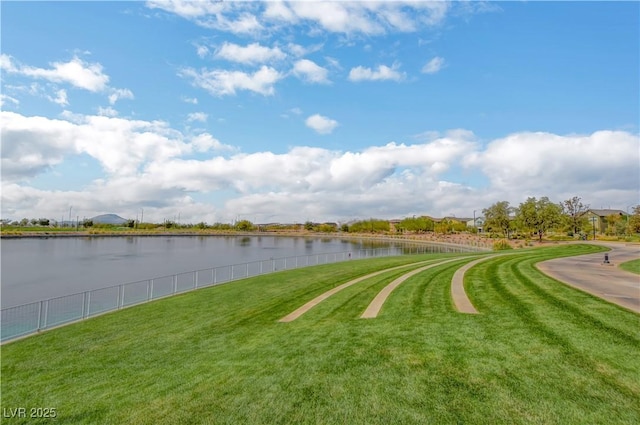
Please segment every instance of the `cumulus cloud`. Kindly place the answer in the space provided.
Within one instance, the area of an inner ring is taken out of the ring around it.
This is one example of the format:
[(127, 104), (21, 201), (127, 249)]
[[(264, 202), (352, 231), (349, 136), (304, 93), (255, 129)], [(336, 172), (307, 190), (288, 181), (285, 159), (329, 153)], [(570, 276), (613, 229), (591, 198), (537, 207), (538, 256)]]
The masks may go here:
[(445, 62), (444, 58), (436, 56), (424, 65), (421, 71), (422, 73), (433, 74), (437, 73), (438, 72), (444, 67), (445, 63)]
[(531, 196), (541, 195), (551, 190), (556, 193), (567, 193), (578, 191), (587, 194), (600, 190), (607, 190), (615, 188), (625, 191), (636, 191), (636, 196), (628, 199), (637, 199), (638, 179), (640, 172), (640, 138), (627, 132), (615, 131), (601, 131), (588, 135), (570, 135), (564, 136), (541, 132), (533, 133), (516, 133), (489, 143), (484, 151), (472, 153), (465, 160), (465, 165), (480, 168), (491, 182), (493, 188), (512, 197), (521, 197), (523, 192), (527, 193)]
[(315, 114), (310, 116), (305, 120), (305, 124), (310, 128), (314, 130), (320, 134), (330, 134), (338, 125), (337, 121), (321, 115), (319, 114)]
[(215, 57), (234, 62), (249, 64), (260, 64), (272, 61), (286, 59), (286, 54), (278, 47), (269, 48), (258, 43), (253, 43), (243, 47), (233, 43), (226, 42), (216, 50)]
[(263, 65), (260, 69), (256, 71), (252, 74), (239, 71), (231, 71), (218, 69), (197, 71), (191, 68), (186, 68), (180, 71), (179, 75), (186, 78), (190, 78), (193, 82), (194, 86), (202, 88), (215, 96), (235, 95), (238, 90), (247, 90), (267, 96), (275, 93), (274, 84), (284, 77), (281, 73), (274, 69)]
[[(70, 204), (94, 211), (134, 212), (141, 204), (145, 206), (145, 218), (161, 220), (173, 208), (179, 208), (195, 222), (221, 220), (247, 211), (259, 220), (277, 212), (279, 221), (322, 220), (377, 217), (398, 218), (413, 214), (466, 216), (499, 200), (507, 200), (516, 206), (528, 196), (548, 196), (556, 202), (578, 195), (591, 204), (623, 208), (637, 199), (640, 162), (640, 136), (622, 131), (599, 131), (589, 135), (559, 135), (547, 133), (516, 133), (481, 143), (470, 131), (462, 129), (430, 134), (429, 139), (411, 144), (395, 142), (347, 151), (295, 145), (284, 153), (262, 152), (244, 153), (224, 144), (210, 134), (187, 135), (170, 127), (167, 123), (100, 116), (65, 114), (63, 119), (50, 119), (4, 111), (0, 113), (2, 142), (2, 216), (8, 218), (38, 215), (54, 218)], [(83, 183), (84, 189), (73, 191), (49, 191), (30, 186), (30, 180), (79, 155), (87, 155), (102, 165), (103, 177)], [(192, 199), (218, 190), (234, 194), (226, 201), (196, 202)], [(480, 181), (468, 181), (471, 174), (479, 174)]]
[(375, 70), (361, 66), (356, 67), (351, 69), (348, 78), (352, 81), (356, 82), (365, 81), (382, 81), (386, 80), (399, 81), (403, 80), (407, 75), (398, 71), (399, 65), (395, 64), (391, 67), (385, 65), (381, 65)]
[(51, 68), (47, 69), (23, 65), (15, 63), (12, 57), (2, 54), (0, 60), (0, 65), (5, 72), (10, 73), (15, 73), (29, 77), (38, 79), (42, 79), (56, 83), (68, 83), (75, 87), (87, 90), (93, 92), (98, 92), (103, 90), (107, 87), (109, 80), (109, 76), (104, 74), (102, 65), (98, 63), (87, 63), (76, 56), (68, 62), (54, 62), (50, 64)]
[(298, 61), (294, 64), (293, 73), (295, 75), (299, 78), (307, 82), (312, 83), (319, 83), (324, 84), (331, 83), (328, 79), (328, 70), (318, 65), (312, 61), (307, 59), (303, 59)]

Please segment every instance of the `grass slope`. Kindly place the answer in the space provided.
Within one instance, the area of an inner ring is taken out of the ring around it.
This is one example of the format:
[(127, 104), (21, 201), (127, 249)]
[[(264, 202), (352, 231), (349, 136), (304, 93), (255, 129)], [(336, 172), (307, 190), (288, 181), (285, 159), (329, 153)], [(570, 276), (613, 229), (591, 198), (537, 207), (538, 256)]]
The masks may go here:
[[(343, 290), (291, 323), (277, 323), (278, 319), (332, 287), (378, 269), (445, 255), (365, 260), (283, 272), (189, 293), (114, 313), (2, 346), (2, 407), (57, 407), (57, 423), (150, 424), (221, 424), (362, 423), (373, 424), (478, 423), (497, 424), (560, 423), (640, 423), (639, 316), (543, 276), (533, 266), (536, 262), (559, 256), (596, 252), (601, 248), (582, 244), (523, 251), (481, 263), (469, 271), (464, 282), (479, 315), (456, 314), (450, 298), (450, 280), (457, 268), (472, 258), (439, 266), (412, 277), (395, 290), (376, 319), (358, 319), (377, 292), (394, 279), (417, 266), (385, 273)], [(4, 419), (3, 423), (38, 423), (32, 419)]]
[(622, 269), (636, 274), (640, 274), (640, 259), (635, 259), (637, 260), (632, 260), (621, 264), (618, 266)]

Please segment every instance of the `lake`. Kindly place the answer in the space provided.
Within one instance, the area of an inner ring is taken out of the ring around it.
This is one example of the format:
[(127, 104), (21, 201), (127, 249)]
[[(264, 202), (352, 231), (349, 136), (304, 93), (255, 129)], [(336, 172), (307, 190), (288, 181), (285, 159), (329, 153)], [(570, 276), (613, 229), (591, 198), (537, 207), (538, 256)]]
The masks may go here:
[[(1, 307), (4, 308), (71, 294), (157, 277), (227, 265), (302, 255), (348, 252), (374, 248), (389, 248), (393, 253), (402, 254), (408, 247), (417, 245), (396, 241), (346, 240), (333, 237), (287, 237), (271, 236), (149, 236), (30, 238), (4, 239), (0, 240), (1, 260)], [(441, 252), (442, 246), (433, 246), (434, 252)]]

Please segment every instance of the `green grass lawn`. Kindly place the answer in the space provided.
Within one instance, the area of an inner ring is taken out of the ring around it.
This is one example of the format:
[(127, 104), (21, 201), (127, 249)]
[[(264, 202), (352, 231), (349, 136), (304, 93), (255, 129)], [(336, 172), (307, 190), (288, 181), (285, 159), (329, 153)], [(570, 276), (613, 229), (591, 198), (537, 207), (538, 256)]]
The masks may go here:
[[(362, 260), (281, 272), (187, 293), (81, 322), (2, 346), (2, 408), (56, 407), (56, 423), (113, 424), (629, 424), (640, 423), (640, 316), (547, 278), (533, 267), (536, 262), (555, 257), (596, 252), (602, 248), (588, 245), (569, 245), (518, 251), (480, 263), (466, 274), (465, 286), (480, 315), (457, 314), (450, 298), (450, 281), (456, 269), (476, 255), (429, 269), (405, 281), (391, 294), (377, 319), (358, 319), (368, 304), (385, 285), (418, 265), (384, 273), (343, 290), (289, 324), (277, 320), (323, 292), (356, 277), (384, 268), (447, 255), (415, 256)], [(4, 419), (3, 423), (55, 423), (51, 420)]]
[(622, 269), (633, 273), (640, 274), (640, 259), (635, 259), (637, 260), (632, 260), (621, 264), (618, 266)]

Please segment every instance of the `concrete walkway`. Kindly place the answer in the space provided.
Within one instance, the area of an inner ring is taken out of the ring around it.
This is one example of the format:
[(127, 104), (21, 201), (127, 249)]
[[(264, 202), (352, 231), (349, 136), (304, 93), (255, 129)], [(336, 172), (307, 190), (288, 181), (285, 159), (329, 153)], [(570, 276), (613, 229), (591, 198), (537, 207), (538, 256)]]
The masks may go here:
[(375, 318), (379, 313), (384, 303), (393, 290), (394, 290), (402, 283), (411, 277), (430, 268), (454, 261), (459, 260), (459, 258), (454, 258), (425, 266), (412, 271), (396, 279), (383, 288), (365, 310), (361, 316), (361, 318)]
[(544, 261), (536, 265), (540, 271), (558, 280), (576, 288), (621, 306), (640, 314), (640, 276), (623, 270), (618, 267), (620, 263), (640, 258), (640, 245), (634, 245), (621, 243), (591, 242), (612, 249), (608, 253), (610, 264), (603, 264), (604, 253), (590, 254), (573, 257), (561, 258)]
[(451, 293), (452, 299), (457, 310), (462, 313), (473, 314), (478, 314), (478, 312), (473, 305), (468, 297), (464, 288), (464, 276), (466, 272), (477, 264), (495, 257), (495, 255), (487, 257), (481, 258), (466, 264), (457, 270), (451, 280)]
[(279, 320), (279, 322), (290, 322), (298, 318), (318, 304), (336, 293), (350, 286), (370, 278), (390, 271), (426, 263), (433, 260), (428, 260), (385, 269), (354, 279), (336, 287), (322, 294), (308, 302), (288, 315)]

